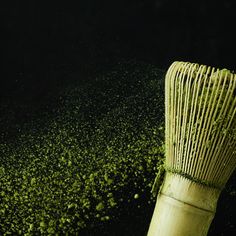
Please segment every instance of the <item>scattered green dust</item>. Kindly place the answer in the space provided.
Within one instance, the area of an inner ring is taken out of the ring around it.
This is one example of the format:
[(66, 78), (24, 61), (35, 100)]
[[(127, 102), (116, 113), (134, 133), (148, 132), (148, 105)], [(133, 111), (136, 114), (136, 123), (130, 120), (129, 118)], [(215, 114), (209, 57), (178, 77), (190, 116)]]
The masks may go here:
[[(143, 207), (150, 205), (151, 190), (157, 167), (163, 163), (164, 152), (163, 148), (164, 134), (164, 87), (163, 72), (153, 66), (145, 65), (120, 65), (111, 72), (99, 76), (82, 85), (78, 84), (73, 84), (63, 89), (51, 100), (43, 111), (34, 113), (34, 117), (21, 124), (21, 120), (15, 120), (11, 117), (11, 129), (16, 130), (14, 138), (1, 139), (0, 146), (0, 234), (31, 235), (49, 235), (64, 234), (75, 235), (85, 228), (94, 227), (105, 221), (114, 221), (133, 204), (138, 208), (142, 202)], [(25, 107), (22, 111), (32, 114)], [(9, 112), (4, 115), (12, 114), (8, 106)], [(10, 135), (5, 133), (2, 137), (6, 137)], [(7, 116), (0, 121), (7, 120)], [(16, 111), (21, 112), (20, 107)]]

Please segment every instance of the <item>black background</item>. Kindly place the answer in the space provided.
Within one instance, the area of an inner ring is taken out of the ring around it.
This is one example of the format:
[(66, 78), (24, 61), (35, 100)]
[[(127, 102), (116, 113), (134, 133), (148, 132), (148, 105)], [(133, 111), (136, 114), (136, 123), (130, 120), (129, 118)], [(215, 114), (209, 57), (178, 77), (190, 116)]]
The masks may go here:
[(39, 98), (50, 88), (60, 81), (67, 80), (66, 75), (75, 71), (82, 76), (88, 72), (106, 71), (112, 65), (123, 59), (133, 59), (151, 63), (165, 70), (175, 60), (181, 60), (205, 64), (222, 68), (235, 69), (234, 57), (235, 53), (235, 5), (233, 0), (217, 1), (206, 1), (202, 0), (194, 1), (148, 0), (105, 0), (49, 1), (32, 1), (6, 1), (1, 8), (1, 13), (3, 17), (2, 34), (3, 69), (0, 90), (2, 96), (16, 95), (21, 96), (35, 96)]

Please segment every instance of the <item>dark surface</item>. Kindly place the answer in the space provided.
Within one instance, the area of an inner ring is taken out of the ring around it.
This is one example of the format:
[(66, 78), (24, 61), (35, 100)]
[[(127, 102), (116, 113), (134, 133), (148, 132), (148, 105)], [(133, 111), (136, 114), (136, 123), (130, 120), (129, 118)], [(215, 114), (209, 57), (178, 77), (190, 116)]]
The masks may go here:
[[(71, 97), (64, 96), (65, 102), (62, 98), (58, 103), (56, 98), (60, 97), (64, 90), (70, 94), (70, 90), (82, 88), (82, 81), (75, 87), (69, 85), (69, 91), (64, 84), (58, 88), (58, 92), (55, 87), (51, 94), (39, 101), (35, 100), (20, 99), (14, 102), (14, 97), (6, 102), (1, 104), (0, 109), (4, 113), (6, 117), (0, 116), (0, 129), (4, 132), (1, 132), (0, 139), (0, 144), (9, 143), (13, 143), (23, 134), (33, 134), (40, 139), (40, 132), (45, 133), (48, 127), (47, 123), (50, 123), (58, 113), (63, 121), (75, 117), (74, 112), (75, 104), (77, 104), (76, 96)], [(91, 222), (91, 225), (83, 230), (80, 235), (105, 235), (144, 236), (149, 224), (154, 206), (154, 204), (146, 204), (150, 198), (150, 194), (147, 190), (138, 203), (141, 207), (137, 208), (137, 203), (132, 203), (120, 206), (116, 211), (112, 212), (113, 216), (119, 215), (109, 222)], [(235, 173), (228, 182), (219, 199), (216, 215), (211, 225), (208, 236), (231, 236), (235, 235), (235, 195)], [(110, 86), (103, 88), (102, 91), (109, 89), (113, 85), (112, 89), (116, 91), (116, 86), (117, 82), (121, 86), (117, 90), (118, 93), (124, 93), (132, 98), (132, 86), (129, 86), (128, 94), (125, 88), (125, 83), (119, 83), (125, 79), (132, 85), (132, 79), (144, 81), (149, 77), (156, 81), (159, 75), (153, 72), (157, 71), (161, 72), (156, 68), (147, 64), (128, 62), (119, 65), (111, 70), (110, 74), (102, 74), (100, 77), (106, 79), (113, 75), (114, 84), (110, 82)], [(89, 89), (84, 91), (91, 92), (90, 96), (95, 93), (98, 97), (87, 97), (89, 100), (83, 100), (84, 104), (90, 104), (93, 116), (98, 112), (105, 112), (99, 109), (99, 105), (95, 105), (98, 109), (94, 109), (94, 104), (90, 101), (104, 101), (98, 99), (103, 94), (96, 91), (101, 91), (102, 85), (94, 87), (88, 86)], [(122, 190), (129, 196), (133, 191), (132, 197), (135, 192), (133, 187), (129, 184), (127, 189)], [(30, 142), (26, 138), (22, 144), (16, 141), (15, 147), (21, 146), (30, 146)], [(160, 108), (153, 104), (149, 110), (152, 114), (153, 110), (159, 111)], [(69, 122), (68, 126), (76, 126), (76, 122)], [(74, 98), (75, 102), (70, 104), (66, 101)], [(115, 98), (116, 93), (112, 93), (110, 100)], [(87, 77), (83, 77), (83, 83), (86, 82)], [(64, 116), (65, 112), (68, 112), (69, 116)], [(139, 178), (141, 184), (144, 180)], [(67, 109), (63, 109), (63, 106), (67, 106)], [(33, 153), (37, 150), (31, 149)], [(94, 76), (95, 85), (97, 83)], [(137, 105), (134, 109), (139, 109)], [(161, 114), (163, 114), (163, 109), (161, 109)], [(88, 85), (91, 83), (87, 83), (83, 85)], [(76, 93), (79, 97), (81, 94)], [(143, 117), (147, 118), (147, 114)], [(75, 79), (78, 76), (74, 75)], [(71, 77), (70, 81), (74, 80)], [(57, 112), (61, 110), (64, 112)], [(155, 124), (159, 122), (154, 121)], [(120, 81), (117, 80), (121, 77)], [(150, 92), (152, 91), (150, 86)]]

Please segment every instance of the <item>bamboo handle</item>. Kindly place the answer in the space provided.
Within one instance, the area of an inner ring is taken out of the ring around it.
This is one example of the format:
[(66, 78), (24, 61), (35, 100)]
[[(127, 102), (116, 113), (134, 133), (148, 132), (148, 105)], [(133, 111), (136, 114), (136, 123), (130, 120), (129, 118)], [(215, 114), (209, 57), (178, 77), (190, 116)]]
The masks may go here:
[(175, 174), (167, 173), (164, 183), (158, 197), (149, 229), (148, 236), (206, 236), (211, 223), (214, 217), (218, 198), (220, 194), (220, 190), (207, 187), (197, 183), (195, 183), (179, 175)]

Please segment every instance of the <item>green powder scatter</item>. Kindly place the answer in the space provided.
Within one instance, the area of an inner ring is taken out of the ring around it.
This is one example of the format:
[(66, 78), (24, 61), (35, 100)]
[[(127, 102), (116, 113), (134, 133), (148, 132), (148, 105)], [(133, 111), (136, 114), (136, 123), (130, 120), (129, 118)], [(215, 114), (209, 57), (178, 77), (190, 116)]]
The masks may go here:
[[(162, 165), (164, 156), (164, 72), (151, 65), (132, 62), (119, 64), (109, 72), (100, 75), (84, 83), (74, 82), (65, 87), (59, 88), (57, 92), (48, 97), (48, 101), (37, 106), (20, 103), (14, 105), (6, 103), (0, 105), (0, 112), (5, 115), (0, 117), (0, 127), (2, 131), (0, 138), (0, 234), (8, 233), (15, 235), (45, 235), (68, 234), (75, 235), (85, 229), (98, 227), (101, 223), (110, 222), (116, 224), (123, 215), (134, 214), (128, 218), (134, 218), (140, 205), (140, 212), (153, 206), (155, 200), (151, 196), (151, 190), (157, 171), (157, 167)], [(138, 198), (141, 191), (143, 198)]]

